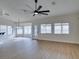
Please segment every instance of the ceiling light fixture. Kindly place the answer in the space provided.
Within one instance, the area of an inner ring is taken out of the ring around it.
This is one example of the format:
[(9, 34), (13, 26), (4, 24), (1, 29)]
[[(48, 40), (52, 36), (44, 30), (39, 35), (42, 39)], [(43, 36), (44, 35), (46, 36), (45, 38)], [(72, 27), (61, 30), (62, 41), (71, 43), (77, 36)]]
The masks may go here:
[(39, 13), (35, 12), (34, 14), (37, 15)]
[[(33, 9), (36, 9), (32, 11), (33, 15), (34, 16), (39, 14), (44, 15), (49, 15), (47, 14), (51, 11), (49, 10), (41, 10), (43, 6), (39, 5), (38, 7), (37, 3), (38, 5), (38, 0), (34, 0), (35, 4), (35, 8)], [(28, 11), (24, 9), (23, 11), (26, 12)]]

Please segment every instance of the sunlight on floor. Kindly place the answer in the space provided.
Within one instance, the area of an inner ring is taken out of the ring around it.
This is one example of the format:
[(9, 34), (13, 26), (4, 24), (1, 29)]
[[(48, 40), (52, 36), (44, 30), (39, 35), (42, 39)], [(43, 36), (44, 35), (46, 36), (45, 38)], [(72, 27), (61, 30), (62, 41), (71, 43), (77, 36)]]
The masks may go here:
[(14, 39), (12, 40), (16, 42), (17, 41), (27, 40), (30, 41), (31, 39), (32, 38), (27, 38), (21, 37), (12, 38)]

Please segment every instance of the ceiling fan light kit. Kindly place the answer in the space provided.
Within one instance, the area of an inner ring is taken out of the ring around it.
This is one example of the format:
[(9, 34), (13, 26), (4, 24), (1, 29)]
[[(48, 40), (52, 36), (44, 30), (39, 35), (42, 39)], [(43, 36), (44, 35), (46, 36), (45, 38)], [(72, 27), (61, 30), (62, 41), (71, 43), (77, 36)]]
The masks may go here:
[(42, 7), (40, 4), (37, 8), (37, 6), (38, 0), (35, 0), (35, 9), (33, 17), (34, 16), (40, 14), (45, 15), (49, 15), (46, 13), (50, 12), (50, 10), (46, 10), (40, 11)]
[[(50, 10), (45, 10), (39, 11), (41, 10), (43, 6), (39, 5), (40, 6), (37, 6), (38, 0), (34, 0), (35, 4), (35, 10), (33, 10), (33, 14), (34, 12), (33, 16), (40, 14), (43, 15), (48, 15), (48, 12), (50, 12)], [(26, 10), (23, 11), (26, 12)]]

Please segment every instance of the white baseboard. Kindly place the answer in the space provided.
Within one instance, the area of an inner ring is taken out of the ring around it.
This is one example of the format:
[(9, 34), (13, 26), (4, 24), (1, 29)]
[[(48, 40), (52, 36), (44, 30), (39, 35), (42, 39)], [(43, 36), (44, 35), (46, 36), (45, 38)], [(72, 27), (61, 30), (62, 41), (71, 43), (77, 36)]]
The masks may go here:
[(45, 38), (37, 38), (38, 40), (42, 40), (51, 41), (60, 42), (67, 43), (78, 44), (79, 44), (79, 41), (71, 41), (61, 40), (57, 40), (53, 39), (55, 40), (49, 39), (45, 39), (47, 38), (43, 39)]

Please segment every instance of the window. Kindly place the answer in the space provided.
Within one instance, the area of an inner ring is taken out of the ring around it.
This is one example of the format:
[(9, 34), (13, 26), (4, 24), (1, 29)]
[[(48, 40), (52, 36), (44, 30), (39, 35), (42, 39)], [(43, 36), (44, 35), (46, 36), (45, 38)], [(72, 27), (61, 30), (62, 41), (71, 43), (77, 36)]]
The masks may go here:
[(23, 28), (21, 27), (17, 27), (17, 34), (23, 34)]
[(41, 33), (52, 33), (51, 28), (51, 24), (41, 24)]
[(12, 35), (12, 26), (8, 26), (8, 35)]
[(54, 33), (57, 34), (69, 34), (69, 23), (55, 23), (54, 26)]
[(5, 32), (5, 35), (7, 31), (5, 30), (7, 30), (7, 26), (5, 25), (0, 25), (0, 32)]
[(32, 34), (32, 26), (24, 26), (24, 34)]

